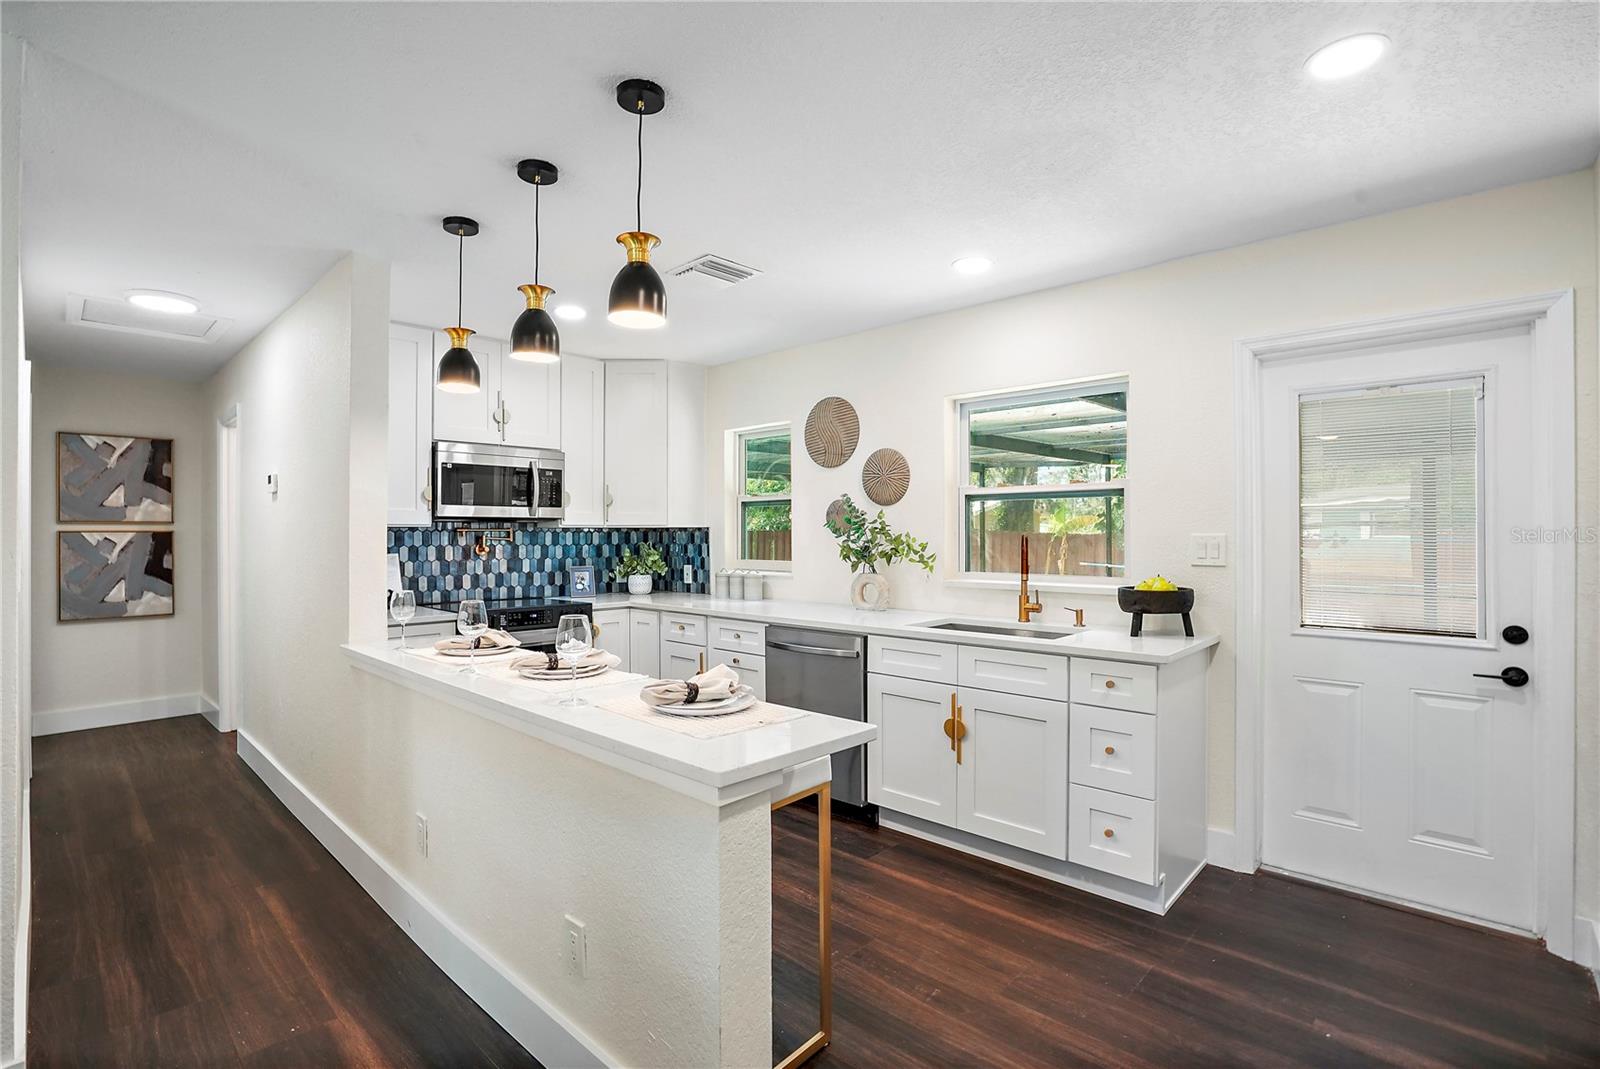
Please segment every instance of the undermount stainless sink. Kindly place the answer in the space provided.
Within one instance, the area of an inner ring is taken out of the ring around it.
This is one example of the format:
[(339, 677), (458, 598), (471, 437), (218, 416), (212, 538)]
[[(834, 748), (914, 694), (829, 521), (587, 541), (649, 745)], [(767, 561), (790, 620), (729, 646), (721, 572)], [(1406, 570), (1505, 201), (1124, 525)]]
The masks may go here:
[(933, 629), (1037, 639), (1052, 640), (1067, 638), (1081, 632), (1077, 629), (1051, 630), (1039, 628), (1029, 628), (961, 621), (944, 621), (923, 626)]

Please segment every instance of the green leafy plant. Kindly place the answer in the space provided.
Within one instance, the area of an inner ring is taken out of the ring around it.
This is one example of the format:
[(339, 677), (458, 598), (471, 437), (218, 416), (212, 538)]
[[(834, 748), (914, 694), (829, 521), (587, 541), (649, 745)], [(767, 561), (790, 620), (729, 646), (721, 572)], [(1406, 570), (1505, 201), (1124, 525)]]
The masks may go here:
[(894, 532), (887, 523), (882, 509), (872, 519), (846, 494), (841, 497), (842, 515), (825, 522), (825, 526), (838, 542), (840, 558), (856, 570), (877, 572), (880, 565), (885, 566), (901, 561), (916, 564), (931, 574), (937, 556), (930, 551), (927, 541), (918, 540), (905, 533)]
[(620, 581), (634, 575), (645, 575), (664, 576), (668, 569), (666, 561), (659, 550), (647, 543), (639, 546), (636, 553), (624, 549), (621, 557), (614, 571), (614, 579)]

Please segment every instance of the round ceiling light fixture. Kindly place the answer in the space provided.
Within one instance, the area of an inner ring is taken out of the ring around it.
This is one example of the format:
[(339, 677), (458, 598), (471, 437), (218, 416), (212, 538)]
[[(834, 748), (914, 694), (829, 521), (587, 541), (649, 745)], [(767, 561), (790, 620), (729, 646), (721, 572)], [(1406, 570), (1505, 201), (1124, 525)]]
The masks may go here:
[(616, 241), (627, 249), (627, 262), (614, 278), (608, 299), (608, 320), (615, 325), (631, 329), (656, 329), (667, 324), (666, 293), (662, 279), (649, 262), (650, 251), (661, 243), (659, 238), (642, 230), (642, 137), (644, 116), (661, 112), (665, 105), (665, 93), (661, 86), (645, 79), (627, 79), (616, 86), (616, 99), (621, 109), (638, 116), (636, 204), (636, 230), (619, 234)]
[(1337, 40), (1317, 50), (1305, 61), (1304, 69), (1312, 77), (1320, 81), (1333, 81), (1353, 76), (1370, 68), (1378, 62), (1388, 48), (1391, 39), (1381, 33), (1362, 33)]
[(976, 276), (987, 272), (992, 268), (993, 262), (990, 258), (980, 255), (971, 255), (958, 258), (951, 263), (951, 267), (956, 273), (966, 276)]
[(588, 313), (583, 307), (572, 303), (557, 305), (553, 312), (556, 317), (568, 321), (578, 321), (584, 319)]
[(539, 281), (540, 241), (539, 195), (542, 187), (555, 184), (560, 176), (557, 168), (546, 160), (526, 159), (517, 163), (517, 175), (535, 188), (535, 202), (534, 282), (517, 287), (526, 299), (526, 307), (516, 320), (511, 331), (509, 355), (514, 359), (539, 363), (552, 363), (560, 360), (560, 341), (557, 326), (543, 305), (554, 290)]
[(142, 309), (168, 314), (195, 314), (199, 309), (199, 303), (184, 295), (165, 291), (141, 289), (127, 292), (126, 299), (129, 304)]
[(440, 391), (455, 393), (477, 393), (480, 389), (480, 371), (475, 358), (467, 347), (467, 341), (474, 332), (461, 326), (464, 265), (464, 238), (479, 233), (479, 224), (470, 218), (451, 216), (442, 220), (445, 231), (458, 237), (458, 313), (456, 326), (443, 329), (450, 339), (451, 347), (442, 357), (438, 366), (436, 385)]

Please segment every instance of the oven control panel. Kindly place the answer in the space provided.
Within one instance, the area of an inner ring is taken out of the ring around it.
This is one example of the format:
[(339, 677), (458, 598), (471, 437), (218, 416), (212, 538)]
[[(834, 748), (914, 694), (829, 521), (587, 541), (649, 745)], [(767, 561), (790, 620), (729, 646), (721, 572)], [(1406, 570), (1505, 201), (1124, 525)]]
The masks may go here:
[(491, 627), (513, 632), (554, 629), (563, 615), (581, 614), (592, 617), (592, 607), (584, 602), (571, 604), (499, 609), (489, 607), (489, 620)]

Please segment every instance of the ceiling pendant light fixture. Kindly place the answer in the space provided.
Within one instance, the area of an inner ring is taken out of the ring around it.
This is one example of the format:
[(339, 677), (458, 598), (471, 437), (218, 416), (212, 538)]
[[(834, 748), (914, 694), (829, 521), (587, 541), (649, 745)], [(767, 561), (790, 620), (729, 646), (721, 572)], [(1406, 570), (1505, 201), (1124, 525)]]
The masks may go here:
[(630, 329), (654, 329), (666, 325), (666, 291), (661, 277), (649, 263), (649, 251), (660, 244), (659, 238), (642, 230), (642, 134), (644, 117), (662, 111), (665, 104), (664, 90), (656, 83), (641, 79), (628, 79), (618, 84), (616, 91), (617, 102), (625, 111), (638, 116), (637, 154), (638, 172), (636, 187), (636, 229), (619, 235), (616, 240), (627, 249), (627, 262), (615, 277), (610, 290), (607, 316), (611, 323)]
[(476, 360), (466, 345), (468, 339), (475, 332), (461, 326), (464, 264), (464, 238), (479, 233), (479, 224), (471, 218), (452, 216), (442, 220), (445, 231), (458, 237), (458, 313), (456, 326), (444, 328), (451, 341), (451, 347), (442, 357), (438, 366), (436, 385), (439, 390), (454, 393), (477, 393), (480, 388), (480, 371)]
[(540, 284), (540, 228), (539, 199), (541, 187), (555, 184), (559, 177), (558, 168), (546, 161), (526, 158), (517, 164), (518, 177), (535, 188), (535, 219), (534, 282), (517, 287), (526, 299), (526, 308), (515, 321), (510, 337), (512, 358), (531, 362), (552, 363), (560, 360), (560, 341), (557, 326), (545, 306), (547, 298), (555, 292), (552, 288)]

